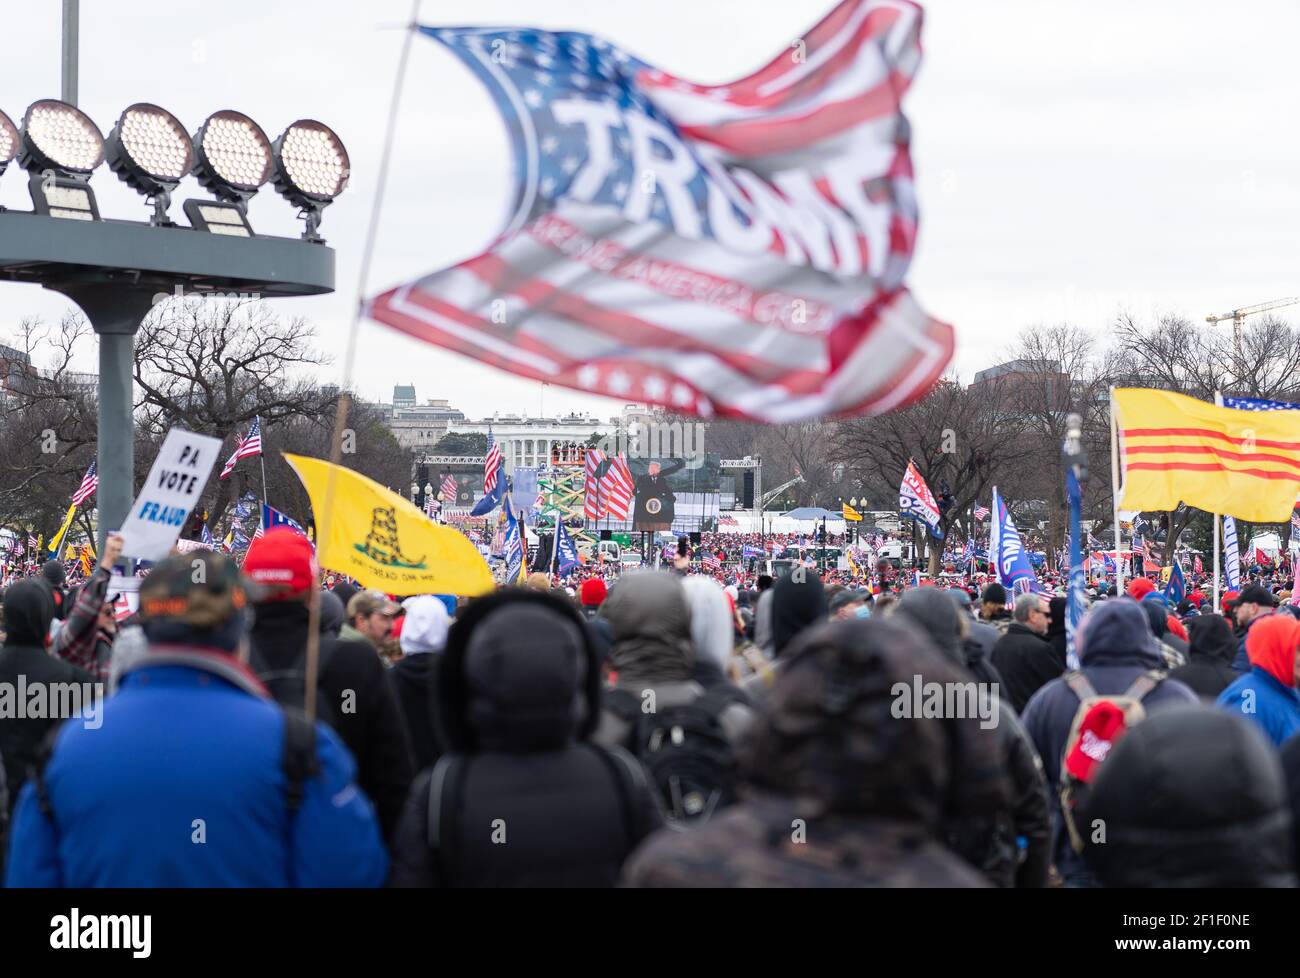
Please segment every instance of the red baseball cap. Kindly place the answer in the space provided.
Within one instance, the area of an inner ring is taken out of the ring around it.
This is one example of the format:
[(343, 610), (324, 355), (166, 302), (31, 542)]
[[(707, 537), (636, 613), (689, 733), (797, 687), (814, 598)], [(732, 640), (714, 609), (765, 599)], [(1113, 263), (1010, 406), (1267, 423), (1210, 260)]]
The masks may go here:
[(279, 601), (298, 597), (310, 589), (318, 571), (315, 552), (310, 541), (302, 534), (288, 527), (278, 527), (265, 531), (263, 535), (253, 540), (248, 550), (242, 569), (247, 576), (263, 588), (262, 602)]
[(607, 589), (604, 581), (598, 578), (589, 578), (581, 583), (580, 590), (580, 603), (584, 606), (596, 606), (602, 604), (607, 596)]

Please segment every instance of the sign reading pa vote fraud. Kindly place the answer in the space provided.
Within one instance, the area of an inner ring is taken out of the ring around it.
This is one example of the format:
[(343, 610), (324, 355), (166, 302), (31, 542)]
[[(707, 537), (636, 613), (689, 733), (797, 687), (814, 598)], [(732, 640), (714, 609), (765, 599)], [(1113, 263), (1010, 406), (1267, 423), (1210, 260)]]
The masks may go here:
[(123, 554), (153, 561), (164, 559), (171, 550), (204, 488), (218, 457), (222, 443), (220, 439), (173, 428), (168, 433), (147, 478), (120, 531), (124, 538)]
[(491, 591), (495, 585), (486, 561), (467, 537), (454, 528), (436, 524), (409, 501), (355, 471), (318, 459), (285, 453), (284, 457), (302, 480), (311, 501), (316, 527), (317, 558), (322, 568), (348, 575), (367, 587), (398, 595), (437, 593), (473, 596)]

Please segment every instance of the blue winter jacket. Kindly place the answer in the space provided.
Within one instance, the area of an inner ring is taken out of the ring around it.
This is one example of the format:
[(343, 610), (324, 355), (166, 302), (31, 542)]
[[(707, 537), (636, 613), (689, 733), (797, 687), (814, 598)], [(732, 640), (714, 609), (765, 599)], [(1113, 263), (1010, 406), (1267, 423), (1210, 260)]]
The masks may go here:
[(51, 815), (43, 813), (31, 781), (23, 787), (11, 829), (6, 885), (20, 887), (273, 887), (380, 886), (387, 877), (387, 856), (371, 804), (354, 782), (355, 764), (339, 738), (325, 725), (316, 723), (319, 774), (308, 780), (299, 812), (290, 818), (282, 769), (285, 715), (250, 674), (225, 654), (192, 649), (154, 649), (123, 677), (118, 693), (102, 703), (100, 727), (70, 719), (60, 729), (43, 777)]
[(1257, 725), (1273, 744), (1279, 747), (1294, 734), (1300, 731), (1300, 691), (1284, 685), (1266, 670), (1256, 665), (1226, 688), (1216, 700), (1216, 706), (1230, 713), (1241, 716)]
[[(1085, 618), (1080, 641), (1080, 668), (1098, 694), (1122, 694), (1143, 672), (1167, 668), (1143, 607), (1130, 598), (1111, 598), (1093, 607)], [(1054, 827), (1053, 860), (1060, 874), (1070, 880), (1088, 876), (1082, 857), (1073, 851), (1060, 808), (1059, 777), (1067, 739), (1080, 700), (1060, 677), (1041, 687), (1029, 701), (1020, 719), (1042, 759), (1045, 778), (1053, 797)], [(1197, 701), (1195, 693), (1180, 681), (1165, 679), (1142, 700), (1145, 708), (1153, 711), (1172, 704)]]

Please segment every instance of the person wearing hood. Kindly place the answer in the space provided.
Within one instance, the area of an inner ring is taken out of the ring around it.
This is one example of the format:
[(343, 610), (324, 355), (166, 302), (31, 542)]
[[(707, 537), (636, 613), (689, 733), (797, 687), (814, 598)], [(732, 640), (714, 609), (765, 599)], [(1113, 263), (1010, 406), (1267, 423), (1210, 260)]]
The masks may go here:
[(62, 563), (55, 559), (49, 559), (42, 565), (40, 576), (37, 580), (45, 587), (51, 598), (54, 611), (54, 619), (61, 620), (66, 616), (67, 597), (65, 589), (66, 579), (66, 572)]
[(337, 639), (346, 620), (345, 605), (338, 595), (330, 591), (323, 591), (320, 596), (320, 632), (322, 636), (331, 636)]
[(1166, 669), (1174, 669), (1186, 664), (1186, 654), (1177, 648), (1178, 639), (1168, 631), (1168, 616), (1164, 603), (1157, 594), (1151, 592), (1139, 602), (1148, 619), (1148, 623), (1153, 635), (1157, 641)]
[(992, 881), (1003, 887), (1044, 887), (1047, 883), (1050, 858), (1050, 821), (1048, 793), (1040, 760), (1011, 705), (1000, 699), (1000, 687), (995, 670), (982, 661), (982, 653), (967, 641), (968, 621), (947, 594), (932, 587), (906, 590), (892, 610), (893, 617), (912, 621), (949, 660), (971, 671), (991, 697), (998, 697), (996, 728), (1003, 743), (1003, 758), (1011, 783), (1012, 803), (1008, 810), (985, 822), (964, 824), (959, 835), (949, 840), (949, 844), (986, 873)]
[(1067, 653), (1068, 645), (1066, 625), (1066, 615), (1068, 603), (1067, 596), (1055, 595), (1049, 600), (1049, 619), (1047, 631), (1044, 637), (1051, 648), (1053, 657), (1061, 673), (1067, 669)]
[[(1082, 674), (1099, 695), (1118, 695), (1127, 692), (1138, 677), (1150, 672), (1162, 674), (1155, 687), (1141, 701), (1148, 713), (1176, 704), (1197, 701), (1194, 693), (1186, 685), (1163, 676), (1164, 662), (1145, 611), (1138, 602), (1124, 597), (1102, 602), (1088, 611), (1076, 639)], [(1057, 788), (1069, 732), (1081, 701), (1067, 683), (1068, 673), (1047, 683), (1033, 695), (1020, 718), (1042, 761), (1047, 784), (1053, 792), (1053, 861), (1058, 872), (1069, 884), (1088, 885), (1093, 880), (1080, 856), (1074, 850), (1064, 826)]]
[(215, 553), (202, 551), (171, 556), (154, 566), (140, 588), (140, 620), (150, 643), (148, 653), (125, 672), (119, 692), (102, 703), (93, 728), (88, 718), (63, 724), (19, 799), (11, 833), (6, 885), (13, 887), (374, 887), (384, 883), (388, 862), (374, 810), (354, 781), (353, 759), (337, 735), (324, 724), (280, 707), (238, 656), (246, 625), (247, 583), (232, 560)]
[[(386, 840), (391, 838), (415, 772), (402, 712), (381, 659), (367, 642), (325, 637), (320, 640), (317, 684), (320, 717), (338, 733), (355, 758), (359, 783), (375, 805)], [(320, 572), (310, 540), (289, 527), (276, 527), (251, 542), (242, 569), (261, 588), (249, 637), (251, 667), (275, 694), (305, 698), (306, 650), (311, 600), (319, 593)], [(283, 692), (279, 680), (294, 677), (287, 692)], [(300, 707), (299, 701), (285, 704)]]
[(1098, 880), (1107, 887), (1126, 888), (1175, 887), (1195, 888), (1294, 887), (1296, 883), (1286, 785), (1279, 759), (1256, 730), (1202, 704), (1166, 708), (1134, 726), (1117, 743), (1099, 769), (1082, 812), (1088, 824), (1105, 824), (1104, 843), (1088, 834), (1083, 855)]
[[(4, 594), (5, 640), (0, 652), (0, 689), (16, 689), (21, 680), (30, 688), (53, 688), (53, 684), (75, 684), (84, 691), (95, 680), (87, 671), (51, 656), (46, 649), (46, 640), (54, 609), (47, 582), (27, 578), (11, 586)], [(40, 746), (52, 728), (60, 722), (60, 717), (9, 716), (0, 720), (0, 748), (8, 790), (9, 808), (4, 814), (9, 815), (31, 768), (35, 764)]]
[(1045, 636), (1048, 628), (1049, 614), (1047, 599), (1035, 592), (1018, 595), (1015, 605), (1014, 619), (994, 646), (989, 660), (1002, 678), (1004, 698), (1018, 712), (1022, 712), (1032, 695), (1045, 684), (1061, 674), (1063, 670)]
[(435, 699), (433, 687), (440, 655), (444, 649), (451, 620), (444, 603), (433, 595), (420, 595), (404, 601), (405, 621), (399, 640), (403, 656), (394, 664), (389, 675), (401, 706), (417, 772), (431, 767), (441, 755), (433, 712)]
[(445, 752), (434, 767), (420, 774), (412, 786), (394, 844), (392, 885), (402, 887), (612, 887), (629, 852), (662, 823), (641, 766), (620, 749), (596, 747), (590, 740), (600, 716), (602, 678), (599, 660), (579, 612), (564, 598), (533, 589), (509, 588), (478, 599), (455, 620), (437, 664), (436, 715)]
[[(714, 680), (711, 684), (700, 681), (696, 662), (697, 650), (692, 641), (690, 608), (682, 578), (664, 571), (643, 570), (624, 574), (603, 605), (602, 615), (609, 623), (613, 639), (607, 662), (615, 681), (593, 739), (606, 746), (622, 746), (634, 754), (638, 752), (633, 741), (644, 702), (653, 701), (657, 712), (696, 705), (717, 721), (733, 750), (754, 721), (754, 713), (743, 692), (706, 668)], [(718, 654), (717, 646), (711, 646), (702, 655)]]
[(1187, 623), (1189, 635), (1188, 663), (1171, 671), (1170, 678), (1183, 682), (1204, 700), (1213, 702), (1225, 688), (1240, 676), (1230, 665), (1236, 651), (1236, 640), (1228, 623), (1221, 615), (1208, 614), (1194, 616)]
[(919, 711), (903, 723), (897, 717), (898, 689), (913, 689), (915, 682), (969, 682), (969, 675), (934, 649), (921, 630), (890, 620), (875, 618), (829, 623), (805, 632), (787, 652), (788, 662), (773, 686), (770, 711), (761, 718), (742, 758), (741, 801), (688, 832), (662, 831), (653, 836), (627, 861), (622, 882), (630, 887), (987, 887), (988, 879), (944, 843), (954, 825), (987, 820), (1010, 804), (998, 732), (982, 728), (977, 718), (932, 718)]
[(721, 684), (731, 685), (729, 677), (736, 632), (732, 607), (725, 590), (712, 578), (700, 575), (691, 575), (682, 580), (682, 584), (689, 610), (691, 640), (694, 652), (694, 678), (707, 688)]
[(1272, 743), (1279, 747), (1300, 729), (1300, 695), (1296, 688), (1296, 654), (1300, 641), (1300, 622), (1289, 615), (1273, 614), (1256, 621), (1246, 635), (1246, 648), (1252, 668), (1223, 690), (1215, 702), (1221, 709), (1241, 716), (1257, 725)]
[(771, 625), (772, 647), (776, 661), (767, 664), (744, 682), (742, 687), (751, 700), (761, 707), (783, 665), (782, 653), (803, 629), (826, 622), (828, 608), (823, 582), (815, 571), (798, 565), (777, 580), (771, 589)]

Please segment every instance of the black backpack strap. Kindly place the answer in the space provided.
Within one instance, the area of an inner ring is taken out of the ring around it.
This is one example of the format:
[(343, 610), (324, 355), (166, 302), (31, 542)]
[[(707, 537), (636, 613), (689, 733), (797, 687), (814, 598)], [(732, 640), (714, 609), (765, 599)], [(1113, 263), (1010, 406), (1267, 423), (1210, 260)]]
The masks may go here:
[(586, 747), (597, 756), (614, 781), (619, 800), (627, 842), (627, 851), (631, 851), (639, 839), (636, 811), (637, 784), (644, 784), (644, 774), (639, 764), (623, 750), (616, 748), (609, 749), (587, 742)]
[[(57, 738), (62, 726), (61, 721), (50, 728), (42, 739), (29, 770), (28, 775), (33, 784), (39, 811), (53, 822), (53, 811), (44, 777), (46, 768), (53, 754)], [(11, 800), (17, 800), (15, 795)]]
[(459, 817), (465, 782), (470, 762), (469, 756), (443, 755), (435, 764), (430, 777), (426, 830), (426, 842), (439, 868), (444, 886), (455, 886), (459, 875), (459, 857), (461, 849), (459, 825)]
[(305, 794), (306, 782), (316, 777), (321, 772), (316, 749), (316, 732), (314, 724), (301, 712), (292, 708), (284, 708), (285, 726), (284, 746), (281, 763), (286, 780), (286, 802), (290, 818), (294, 817), (300, 808)]

